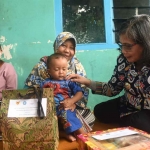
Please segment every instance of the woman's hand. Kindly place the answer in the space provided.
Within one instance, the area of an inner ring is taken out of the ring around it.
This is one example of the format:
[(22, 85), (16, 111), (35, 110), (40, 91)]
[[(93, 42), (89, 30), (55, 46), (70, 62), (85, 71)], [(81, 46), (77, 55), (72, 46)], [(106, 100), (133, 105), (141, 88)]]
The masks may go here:
[(76, 82), (83, 84), (87, 86), (89, 86), (91, 82), (92, 81), (84, 77), (77, 74), (71, 74), (67, 76), (66, 79), (67, 80), (71, 79), (69, 80)]

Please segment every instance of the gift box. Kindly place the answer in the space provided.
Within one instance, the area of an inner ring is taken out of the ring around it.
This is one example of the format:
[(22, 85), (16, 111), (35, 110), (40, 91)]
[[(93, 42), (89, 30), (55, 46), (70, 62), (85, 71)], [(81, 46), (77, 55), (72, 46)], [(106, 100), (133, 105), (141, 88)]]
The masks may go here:
[[(49, 88), (41, 89), (37, 89), (36, 93), (34, 89), (30, 88), (32, 89), (12, 90), (7, 90), (3, 91), (3, 95), (1, 107), (1, 111), (2, 123), (1, 127), (3, 144), (3, 150), (57, 150), (58, 148), (58, 143), (59, 139), (58, 132), (58, 123), (55, 108), (54, 98), (53, 94), (53, 90)], [(43, 116), (39, 116), (39, 114), (42, 110), (39, 100), (44, 101), (42, 102), (46, 101), (45, 108), (45, 115)], [(32, 109), (38, 109), (34, 107), (35, 105), (34, 101), (36, 101), (36, 103), (40, 109), (41, 110), (37, 110), (37, 116), (35, 117), (30, 117), (28, 116), (32, 115)], [(22, 105), (27, 105), (30, 101), (31, 109), (26, 112), (26, 111)], [(22, 115), (22, 111), (23, 111), (23, 115), (27, 115), (28, 117), (18, 117)], [(18, 111), (18, 113), (14, 113), (14, 112), (10, 110), (14, 108), (15, 110), (13, 111)], [(43, 100), (44, 97), (45, 99)]]
[(78, 135), (77, 140), (79, 144), (79, 150), (150, 150), (150, 135), (143, 131), (130, 127), (126, 127), (122, 128), (116, 128), (103, 131), (97, 131), (86, 134), (82, 134)]

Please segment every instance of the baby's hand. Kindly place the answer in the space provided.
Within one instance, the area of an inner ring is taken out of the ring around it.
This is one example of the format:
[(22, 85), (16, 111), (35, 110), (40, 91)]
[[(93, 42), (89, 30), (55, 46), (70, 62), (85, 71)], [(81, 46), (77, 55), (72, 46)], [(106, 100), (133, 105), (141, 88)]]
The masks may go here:
[(64, 108), (69, 108), (74, 104), (71, 99), (72, 98), (67, 98), (69, 99), (66, 99), (63, 101), (59, 103), (62, 104)]
[(76, 104), (73, 104), (70, 108), (71, 111), (73, 112), (75, 109), (76, 108)]
[(71, 107), (65, 108), (63, 109), (65, 110), (69, 110), (69, 109), (73, 112), (75, 110), (76, 106), (74, 103)]

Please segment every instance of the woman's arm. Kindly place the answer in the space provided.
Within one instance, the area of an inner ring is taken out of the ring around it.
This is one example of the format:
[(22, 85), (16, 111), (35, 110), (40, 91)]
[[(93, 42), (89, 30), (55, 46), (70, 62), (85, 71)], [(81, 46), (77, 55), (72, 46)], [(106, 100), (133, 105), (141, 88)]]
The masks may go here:
[[(114, 96), (118, 94), (123, 90), (124, 86), (124, 85), (126, 74), (125, 68), (129, 65), (126, 61), (126, 59), (121, 55), (120, 55), (117, 60), (117, 65), (115, 66), (114, 73), (111, 78), (108, 82), (104, 82), (92, 81), (91, 80), (84, 77), (76, 74), (72, 74), (66, 77), (68, 78), (65, 79), (71, 79), (71, 81), (77, 82), (81, 84), (83, 84), (90, 88), (91, 90), (92, 88), (92, 93), (94, 94), (98, 94), (108, 96)], [(120, 70), (120, 66), (122, 66), (121, 68)]]
[(91, 80), (82, 76), (78, 74), (71, 74), (67, 76), (66, 79), (66, 80), (70, 80), (69, 79), (74, 82), (77, 82), (81, 84), (85, 84), (84, 85), (89, 87), (91, 83)]
[(14, 68), (11, 64), (7, 63), (7, 65), (4, 73), (4, 77), (6, 81), (6, 89), (17, 89), (17, 76), (16, 72)]
[(41, 82), (45, 80), (45, 79), (49, 77), (48, 73), (47, 72), (47, 68), (46, 64), (42, 61), (39, 62), (39, 63), (35, 65), (27, 78), (25, 82), (25, 85), (29, 87), (33, 87), (35, 85), (39, 85), (40, 87)]

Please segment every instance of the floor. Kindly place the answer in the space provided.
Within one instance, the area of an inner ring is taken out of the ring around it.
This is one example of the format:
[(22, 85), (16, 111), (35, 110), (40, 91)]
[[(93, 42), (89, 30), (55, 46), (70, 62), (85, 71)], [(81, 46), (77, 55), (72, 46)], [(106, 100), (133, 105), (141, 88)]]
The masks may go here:
[[(58, 150), (78, 150), (78, 143), (76, 142), (68, 142), (68, 141), (64, 139), (60, 139), (59, 144)], [(93, 131), (105, 130), (117, 127), (119, 125), (113, 124), (105, 124), (101, 123), (96, 120), (95, 123), (94, 128), (93, 126)], [(2, 141), (0, 141), (0, 150), (4, 149), (2, 147)]]
[[(69, 142), (64, 139), (60, 139), (59, 144), (58, 150), (78, 150), (78, 143), (76, 142)], [(113, 124), (106, 124), (100, 123), (100, 122), (96, 120), (93, 128), (93, 131), (105, 130), (117, 127), (119, 125)]]
[[(78, 150), (78, 143), (76, 142), (69, 142), (64, 139), (60, 139), (59, 144), (58, 150)], [(105, 130), (117, 127), (119, 125), (113, 124), (106, 124), (100, 123), (100, 122), (96, 120), (93, 128), (93, 131)]]

